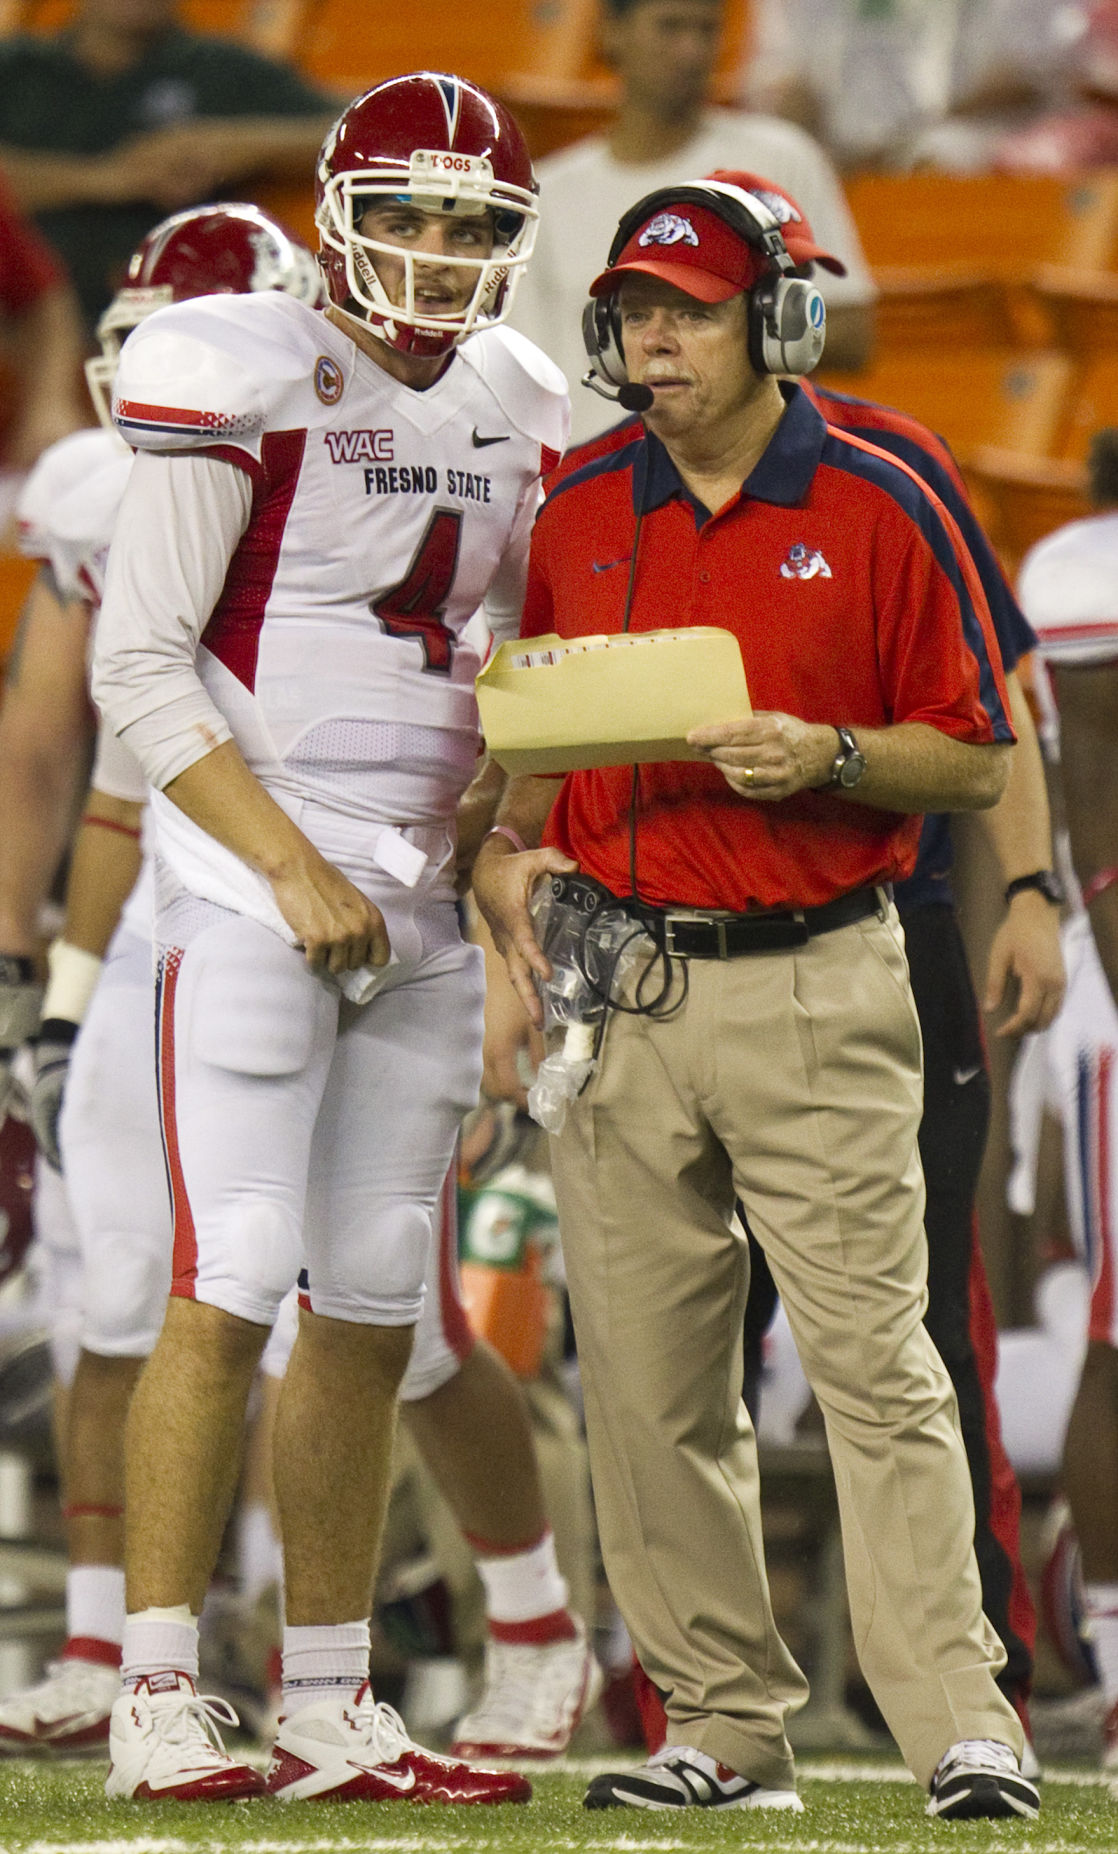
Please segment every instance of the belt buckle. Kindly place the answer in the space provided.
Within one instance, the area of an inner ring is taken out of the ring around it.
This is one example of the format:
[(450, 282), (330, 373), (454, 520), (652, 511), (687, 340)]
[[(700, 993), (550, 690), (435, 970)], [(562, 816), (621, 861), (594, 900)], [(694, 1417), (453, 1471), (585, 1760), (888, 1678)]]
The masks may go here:
[(668, 956), (685, 959), (693, 956), (691, 952), (678, 948), (675, 943), (675, 932), (677, 927), (714, 929), (717, 950), (712, 956), (724, 960), (730, 957), (727, 940), (727, 927), (729, 923), (725, 917), (707, 918), (696, 915), (665, 914), (662, 921), (663, 937), (663, 950)]
[(678, 951), (675, 945), (674, 936), (676, 925), (688, 925), (687, 917), (665, 913), (662, 918), (663, 950), (668, 957), (688, 958), (688, 953)]

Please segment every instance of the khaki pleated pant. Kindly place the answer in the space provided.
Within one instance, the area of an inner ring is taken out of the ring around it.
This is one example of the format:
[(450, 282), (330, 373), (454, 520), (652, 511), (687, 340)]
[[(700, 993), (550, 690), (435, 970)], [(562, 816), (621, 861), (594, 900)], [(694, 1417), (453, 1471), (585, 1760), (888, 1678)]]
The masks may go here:
[(736, 1193), (767, 1256), (826, 1424), (840, 1506), (854, 1640), (867, 1681), (912, 1773), (925, 1785), (944, 1751), (959, 1739), (994, 1738), (1022, 1752), (1021, 1725), (994, 1683), (1005, 1654), (981, 1611), (971, 1491), (950, 1380), (924, 1329), (926, 1250), (917, 1132), (921, 1111), (921, 1039), (893, 909), (786, 952), (675, 964), (678, 1011), (660, 1018), (611, 1014), (599, 1067), (551, 1148), (585, 1402), (593, 1481), (606, 1573), (645, 1669), (668, 1696), (669, 1741), (701, 1749), (768, 1787), (793, 1783), (785, 1715), (804, 1701), (807, 1686), (774, 1625), (763, 1560), (755, 1440), (739, 1394), (748, 1251), (729, 1223)]

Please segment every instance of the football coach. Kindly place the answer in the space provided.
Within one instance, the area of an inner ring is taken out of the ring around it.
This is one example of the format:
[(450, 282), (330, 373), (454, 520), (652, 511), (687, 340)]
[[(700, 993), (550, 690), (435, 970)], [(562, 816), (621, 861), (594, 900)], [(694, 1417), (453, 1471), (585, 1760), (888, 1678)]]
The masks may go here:
[(630, 914), (646, 955), (611, 993), (595, 1069), (551, 1145), (605, 1567), (643, 1667), (666, 1696), (668, 1746), (640, 1770), (594, 1778), (587, 1806), (799, 1808), (785, 1716), (805, 1699), (805, 1682), (775, 1627), (764, 1570), (755, 1439), (739, 1396), (748, 1250), (730, 1215), (737, 1194), (767, 1257), (826, 1424), (841, 1514), (854, 1641), (871, 1690), (935, 1816), (1035, 1816), (1038, 1792), (1020, 1773), (1021, 1724), (994, 1682), (1005, 1653), (981, 1611), (970, 1486), (950, 1380), (923, 1326), (927, 1261), (917, 1137), (922, 1101), (920, 1036), (890, 884), (912, 869), (922, 813), (990, 807), (1002, 793), (1014, 736), (988, 611), (949, 515), (906, 466), (828, 424), (795, 382), (822, 352), (824, 310), (813, 284), (795, 272), (782, 235), (778, 197), (720, 175), (648, 195), (622, 219), (585, 328), (596, 381), (644, 417), (631, 442), (562, 480), (535, 524), (522, 635), (581, 635), (716, 624), (738, 637), (753, 712), (688, 734), (693, 759), (513, 779), (475, 867), (475, 895), (534, 1023), (550, 967), (533, 934), (527, 903), (537, 878), (578, 869), (602, 907)]

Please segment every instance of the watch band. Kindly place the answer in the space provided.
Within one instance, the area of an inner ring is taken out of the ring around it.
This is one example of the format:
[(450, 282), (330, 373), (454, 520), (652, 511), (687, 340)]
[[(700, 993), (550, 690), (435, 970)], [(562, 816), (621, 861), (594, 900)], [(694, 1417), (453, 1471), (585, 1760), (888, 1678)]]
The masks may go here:
[(1007, 905), (1017, 894), (1027, 890), (1036, 890), (1054, 905), (1061, 905), (1065, 897), (1060, 884), (1052, 869), (1041, 869), (1014, 878), (1005, 886), (1004, 899)]

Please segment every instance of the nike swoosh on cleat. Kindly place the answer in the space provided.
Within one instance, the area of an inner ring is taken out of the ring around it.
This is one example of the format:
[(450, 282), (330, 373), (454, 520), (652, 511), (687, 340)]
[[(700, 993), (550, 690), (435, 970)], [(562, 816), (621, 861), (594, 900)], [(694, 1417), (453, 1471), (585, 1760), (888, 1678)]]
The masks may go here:
[(472, 432), (472, 443), (475, 448), (483, 448), (497, 443), (510, 441), (511, 434), (501, 434), (493, 436), (482, 436), (475, 427)]
[(386, 1782), (391, 1787), (405, 1793), (415, 1787), (416, 1779), (414, 1771), (408, 1771), (396, 1777), (383, 1767), (364, 1765), (351, 1760), (347, 1760), (355, 1771), (375, 1776), (379, 1780)]

